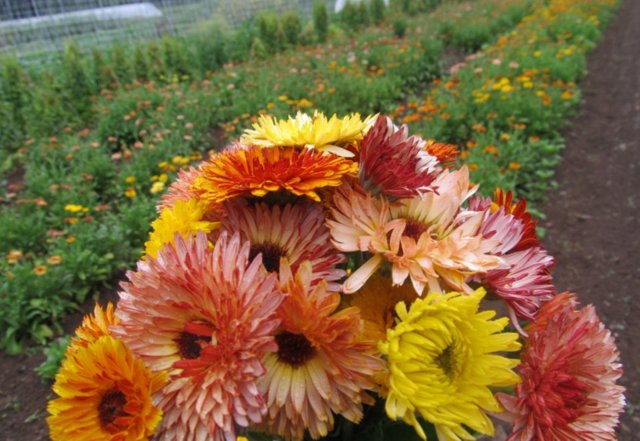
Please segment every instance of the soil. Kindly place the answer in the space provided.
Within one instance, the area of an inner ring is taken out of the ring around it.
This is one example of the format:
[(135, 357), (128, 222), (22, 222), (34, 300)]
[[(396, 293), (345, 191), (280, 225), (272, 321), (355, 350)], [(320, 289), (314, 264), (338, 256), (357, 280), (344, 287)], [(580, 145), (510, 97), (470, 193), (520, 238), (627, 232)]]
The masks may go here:
[[(627, 411), (622, 417), (619, 440), (633, 441), (640, 432), (640, 354), (634, 346), (635, 339), (640, 340), (640, 324), (632, 319), (640, 315), (640, 302), (634, 302), (640, 282), (640, 217), (636, 216), (640, 202), (640, 64), (640, 1), (625, 0), (617, 17), (609, 26), (598, 48), (590, 55), (588, 63), (589, 73), (581, 87), (586, 101), (565, 132), (566, 146), (563, 161), (557, 171), (558, 189), (550, 193), (548, 202), (540, 208), (548, 216), (542, 224), (548, 229), (543, 242), (558, 262), (554, 275), (559, 290), (569, 290), (577, 292), (582, 302), (596, 305), (599, 315), (616, 336), (625, 370), (623, 383), (627, 388)], [(44, 359), (39, 349), (17, 356), (10, 356), (0, 353), (0, 441), (47, 441), (48, 437), (45, 419), (47, 402), (51, 396), (51, 385), (40, 380), (34, 370)], [(81, 323), (81, 311), (68, 318), (64, 326), (69, 332)], [(113, 298), (113, 291), (103, 293), (102, 298)], [(93, 301), (85, 305), (84, 311), (92, 310)]]
[(640, 341), (640, 322), (636, 321), (640, 314), (640, 219), (638, 212), (640, 205), (640, 56), (640, 1), (625, 0), (616, 18), (609, 26), (597, 48), (588, 58), (589, 74), (581, 85), (585, 101), (564, 134), (566, 145), (562, 162), (557, 171), (558, 189), (548, 194), (548, 202), (540, 208), (548, 216), (543, 225), (548, 229), (544, 244), (557, 260), (554, 276), (557, 289), (575, 291), (583, 304), (594, 304), (601, 318), (616, 337), (625, 371), (622, 382), (627, 388), (627, 409), (621, 420), (619, 440), (624, 441), (637, 440), (640, 432), (640, 354), (636, 341)]

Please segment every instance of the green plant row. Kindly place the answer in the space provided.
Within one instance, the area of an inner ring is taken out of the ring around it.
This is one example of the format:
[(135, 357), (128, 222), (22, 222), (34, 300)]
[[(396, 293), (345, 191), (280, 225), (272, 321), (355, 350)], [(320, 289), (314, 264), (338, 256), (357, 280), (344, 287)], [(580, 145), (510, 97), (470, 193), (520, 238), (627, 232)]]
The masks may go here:
[(612, 17), (619, 2), (615, 0), (552, 0), (543, 2), (512, 31), (502, 36), (493, 44), (455, 68), (456, 72), (448, 78), (441, 81), (425, 96), (409, 101), (408, 105), (396, 108), (395, 116), (413, 125), (412, 131), (422, 133), (426, 137), (456, 143), (462, 146), (461, 160), (471, 168), (473, 181), (482, 183), (482, 188), (489, 192), (496, 187), (511, 190), (533, 202), (539, 202), (552, 187), (554, 169), (559, 161), (563, 140), (560, 132), (576, 109), (581, 97), (577, 82), (586, 74), (586, 54), (596, 46), (602, 29)]
[[(89, 101), (89, 112), (94, 122), (89, 126), (64, 126), (61, 130), (25, 142), (12, 158), (22, 166), (23, 179), (15, 179), (17, 173), (6, 175), (8, 187), (0, 213), (0, 267), (3, 277), (0, 283), (0, 346), (7, 352), (19, 352), (28, 340), (43, 344), (60, 331), (60, 317), (77, 306), (139, 258), (158, 199), (179, 170), (200, 159), (206, 150), (221, 148), (228, 136), (236, 134), (255, 120), (256, 114), (267, 113), (283, 116), (301, 110), (318, 109), (330, 114), (358, 111), (365, 113), (390, 112), (403, 99), (440, 75), (443, 47), (435, 23), (459, 19), (454, 8), (437, 9), (429, 15), (406, 18), (408, 24), (404, 38), (398, 38), (389, 27), (372, 27), (352, 35), (335, 33), (331, 43), (272, 55), (263, 60), (256, 59), (208, 73), (198, 81), (134, 82), (113, 90), (105, 89)], [(528, 10), (530, 3), (525, 0), (478, 0), (469, 4), (482, 10), (489, 4), (503, 4), (502, 13), (518, 16), (513, 10)]]

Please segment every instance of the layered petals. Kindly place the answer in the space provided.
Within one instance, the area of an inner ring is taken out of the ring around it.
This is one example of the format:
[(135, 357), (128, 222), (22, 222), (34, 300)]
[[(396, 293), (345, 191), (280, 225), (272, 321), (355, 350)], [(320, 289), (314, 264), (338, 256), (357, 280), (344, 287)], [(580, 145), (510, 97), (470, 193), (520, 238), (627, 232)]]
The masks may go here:
[(388, 197), (397, 198), (408, 198), (435, 189), (431, 185), (440, 171), (437, 159), (424, 149), (426, 142), (417, 136), (409, 136), (406, 124), (400, 128), (396, 127), (390, 118), (379, 116), (374, 124), (362, 141), (359, 160), (360, 164), (359, 176), (363, 187), (375, 195), (382, 194)]
[(341, 157), (311, 149), (300, 150), (293, 147), (282, 147), (264, 148), (257, 146), (244, 147), (237, 145), (214, 156), (202, 166), (202, 173), (195, 179), (194, 189), (202, 199), (214, 203), (220, 203), (235, 197), (262, 197), (270, 193), (283, 191), (296, 196), (304, 196), (316, 201), (321, 201), (317, 191), (323, 188), (328, 188), (340, 186), (344, 177), (357, 174), (357, 163)]
[(172, 379), (157, 397), (165, 415), (157, 438), (163, 440), (190, 441), (234, 439), (236, 428), (259, 422), (266, 411), (265, 404), (257, 389), (257, 381), (265, 372), (262, 360), (266, 354), (277, 349), (273, 335), (279, 323), (276, 312), (284, 295), (276, 288), (276, 275), (264, 272), (261, 256), (250, 261), (250, 243), (241, 241), (238, 235), (221, 234), (211, 252), (206, 234), (201, 232), (186, 240), (176, 235), (174, 246), (166, 246), (153, 258), (138, 263), (138, 271), (128, 273), (130, 283), (123, 283), (118, 311), (119, 325), (112, 331), (127, 342), (131, 348), (154, 371), (169, 370)]
[(308, 201), (301, 201), (296, 204), (288, 204), (283, 207), (277, 205), (269, 206), (261, 202), (249, 204), (241, 200), (225, 202), (226, 217), (223, 221), (220, 231), (239, 232), (244, 240), (251, 242), (251, 257), (261, 252), (265, 268), (269, 271), (278, 273), (281, 257), (286, 258), (294, 273), (303, 261), (309, 261), (312, 268), (314, 283), (320, 280), (330, 281), (329, 290), (338, 291), (340, 285), (336, 282), (345, 275), (345, 271), (336, 267), (347, 259), (331, 245), (329, 231), (324, 223), (325, 219), (324, 211), (321, 205)]
[(263, 147), (286, 146), (304, 147), (336, 154), (345, 157), (353, 157), (356, 145), (363, 137), (375, 120), (376, 116), (369, 116), (363, 120), (358, 112), (341, 118), (334, 114), (331, 118), (327, 118), (324, 114), (316, 112), (311, 116), (304, 113), (298, 112), (294, 118), (290, 117), (286, 120), (280, 119), (266, 115), (260, 116), (257, 123), (253, 124), (253, 128), (246, 130), (240, 141), (246, 145), (254, 145)]
[(103, 336), (84, 346), (68, 353), (57, 376), (52, 390), (59, 396), (48, 403), (50, 437), (54, 441), (142, 441), (150, 438), (162, 417), (162, 411), (152, 404), (152, 395), (162, 388), (166, 380), (166, 374), (162, 372), (151, 373), (140, 359), (136, 358), (123, 342), (110, 336)]
[(527, 329), (528, 337), (519, 370), (523, 382), (516, 387), (516, 396), (500, 395), (500, 401), (510, 413), (513, 421), (513, 431), (508, 441), (572, 441), (576, 440), (597, 441), (613, 441), (617, 439), (615, 431), (620, 413), (625, 408), (624, 388), (616, 383), (622, 374), (618, 351), (613, 337), (596, 315), (595, 309), (590, 305), (578, 311), (575, 294), (562, 293), (543, 305), (534, 323)]
[(265, 357), (266, 375), (260, 380), (259, 387), (267, 402), (268, 413), (261, 427), (268, 432), (282, 436), (286, 439), (299, 441), (303, 439), (306, 429), (314, 440), (326, 436), (333, 427), (335, 413), (357, 423), (363, 416), (362, 403), (372, 401), (365, 391), (374, 389), (373, 374), (383, 368), (381, 361), (372, 355), (373, 344), (359, 340), (362, 325), (357, 308), (350, 307), (337, 311), (340, 301), (339, 293), (327, 291), (324, 281), (312, 287), (311, 265), (307, 262), (303, 263), (295, 275), (283, 259), (280, 276), (281, 284), (287, 295), (279, 311), (282, 324), (276, 336), (278, 351)]
[(386, 403), (387, 414), (393, 419), (400, 418), (413, 426), (422, 438), (427, 438), (416, 416), (420, 416), (435, 426), (440, 441), (454, 441), (473, 439), (467, 429), (493, 436), (494, 428), (485, 412), (500, 412), (502, 409), (489, 388), (509, 386), (519, 382), (519, 378), (512, 370), (519, 362), (495, 353), (519, 351), (518, 334), (502, 332), (509, 322), (507, 318), (493, 319), (495, 311), (478, 311), (479, 303), (486, 293), (481, 288), (470, 295), (464, 296), (457, 293), (441, 294), (431, 293), (424, 298), (418, 299), (409, 308), (401, 301), (396, 307), (398, 322), (395, 327), (387, 331), (387, 341), (379, 345), (389, 364), (389, 392)]

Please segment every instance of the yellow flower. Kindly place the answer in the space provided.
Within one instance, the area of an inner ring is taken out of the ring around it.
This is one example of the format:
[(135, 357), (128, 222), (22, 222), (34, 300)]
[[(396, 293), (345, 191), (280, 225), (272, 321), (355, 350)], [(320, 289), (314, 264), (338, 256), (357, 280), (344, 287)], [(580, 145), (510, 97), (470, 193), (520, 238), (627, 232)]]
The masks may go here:
[(88, 211), (88, 208), (85, 207), (81, 205), (73, 204), (66, 204), (63, 210), (74, 213), (78, 213), (79, 212), (84, 213)]
[(125, 180), (125, 182), (131, 184), (131, 183), (135, 183), (136, 182), (136, 178), (133, 176), (128, 176)]
[(158, 181), (154, 183), (151, 188), (150, 191), (151, 194), (155, 194), (160, 192), (163, 191), (164, 187), (165, 186), (163, 182), (159, 181)]
[(125, 191), (125, 196), (129, 198), (135, 198), (137, 194), (136, 190), (132, 187), (128, 187)]
[(266, 147), (279, 146), (293, 146), (313, 148), (323, 151), (327, 151), (345, 157), (353, 157), (354, 153), (346, 148), (362, 140), (364, 136), (375, 120), (376, 116), (368, 116), (363, 121), (358, 113), (351, 114), (340, 119), (334, 114), (330, 119), (323, 114), (317, 112), (312, 116), (305, 113), (298, 112), (294, 118), (290, 117), (286, 120), (278, 119), (265, 115), (260, 116), (257, 123), (253, 124), (253, 129), (246, 130), (241, 140), (244, 145), (254, 145)]
[(157, 257), (158, 251), (166, 244), (173, 244), (176, 232), (186, 239), (188, 236), (195, 235), (199, 230), (208, 233), (217, 227), (218, 223), (204, 220), (204, 216), (207, 210), (208, 204), (204, 202), (199, 202), (193, 199), (186, 201), (178, 201), (170, 208), (166, 208), (161, 211), (159, 218), (154, 221), (151, 225), (153, 229), (148, 240), (145, 244), (145, 254), (154, 258)]
[(48, 269), (46, 265), (38, 265), (34, 267), (33, 271), (36, 276), (42, 276), (46, 274)]
[(10, 264), (14, 264), (16, 263), (23, 258), (23, 252), (20, 250), (10, 250), (7, 256), (7, 262)]
[(396, 327), (387, 331), (387, 341), (379, 344), (379, 348), (387, 358), (389, 366), (389, 393), (386, 403), (386, 411), (391, 419), (401, 418), (413, 426), (422, 438), (427, 438), (417, 419), (417, 415), (434, 424), (440, 441), (458, 441), (462, 439), (474, 439), (467, 429), (492, 436), (494, 432), (493, 424), (485, 412), (502, 412), (501, 408), (489, 387), (504, 387), (516, 384), (521, 380), (512, 370), (519, 361), (495, 354), (499, 352), (511, 352), (519, 350), (518, 334), (502, 332), (509, 322), (507, 318), (492, 320), (496, 311), (478, 311), (479, 304), (486, 292), (481, 287), (469, 296), (456, 293), (443, 294), (431, 293), (425, 298), (417, 299), (408, 310), (402, 301), (395, 307), (399, 319)]

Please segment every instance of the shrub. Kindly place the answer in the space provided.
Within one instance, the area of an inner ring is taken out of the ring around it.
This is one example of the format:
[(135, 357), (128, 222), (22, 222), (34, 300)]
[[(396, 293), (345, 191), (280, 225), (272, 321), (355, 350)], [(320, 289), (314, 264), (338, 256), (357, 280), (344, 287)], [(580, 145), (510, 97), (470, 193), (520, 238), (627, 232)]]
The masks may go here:
[(120, 83), (127, 83), (131, 81), (131, 71), (128, 58), (122, 45), (118, 43), (113, 45), (111, 52), (111, 63), (115, 76)]
[(266, 12), (259, 15), (256, 20), (256, 26), (258, 31), (258, 35), (264, 44), (269, 53), (276, 53), (281, 51), (284, 49), (286, 42), (286, 37), (283, 31), (281, 24), (275, 15), (270, 12)]
[(10, 113), (18, 131), (24, 132), (25, 128), (25, 120), (24, 109), (30, 99), (29, 94), (29, 78), (26, 72), (23, 68), (18, 60), (14, 57), (9, 57), (4, 60), (4, 66), (2, 82), (2, 94), (4, 98), (8, 103)]
[(136, 45), (134, 50), (133, 65), (134, 73), (137, 80), (145, 81), (149, 79), (148, 64), (146, 56), (143, 47), (140, 45)]
[(302, 31), (302, 26), (299, 14), (295, 11), (289, 11), (282, 16), (281, 21), (281, 26), (286, 38), (286, 40), (289, 44), (294, 46), (298, 44), (300, 40), (300, 35)]
[(82, 61), (81, 55), (77, 46), (73, 41), (66, 45), (62, 60), (62, 86), (65, 93), (66, 101), (65, 103), (71, 114), (77, 113), (83, 118), (87, 116), (90, 110), (90, 103), (89, 99), (91, 92), (88, 81)]
[(327, 37), (329, 24), (329, 20), (325, 2), (322, 0), (315, 0), (313, 6), (313, 21), (316, 34), (318, 41), (322, 42), (326, 41)]
[(393, 23), (394, 35), (399, 38), (403, 38), (405, 35), (408, 24), (406, 19), (402, 17), (398, 17), (394, 19)]
[(375, 24), (379, 24), (383, 22), (386, 11), (386, 6), (384, 0), (372, 0), (369, 4), (369, 10), (370, 16), (372, 20)]

